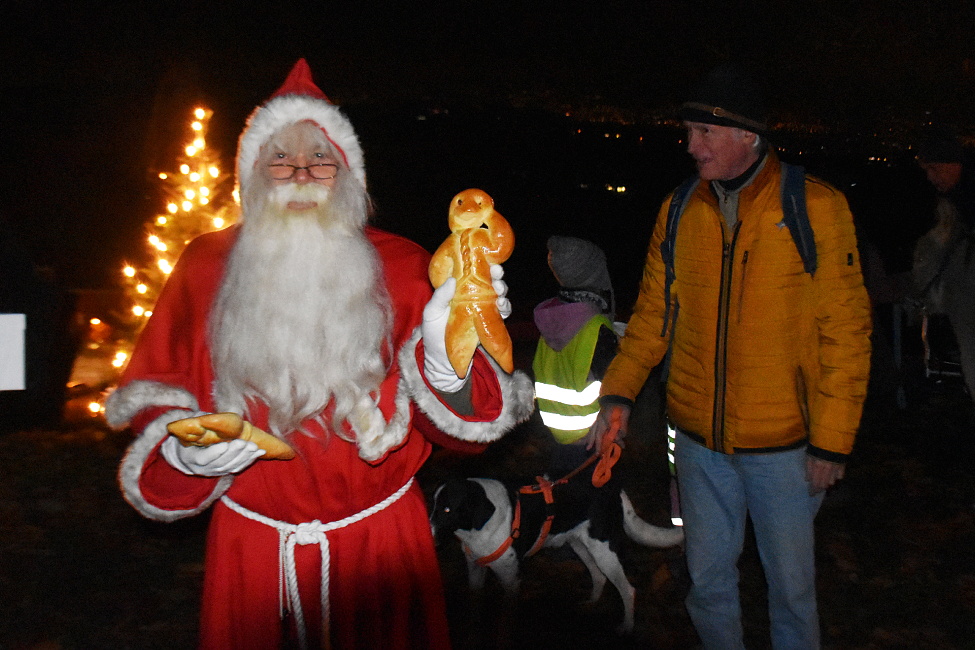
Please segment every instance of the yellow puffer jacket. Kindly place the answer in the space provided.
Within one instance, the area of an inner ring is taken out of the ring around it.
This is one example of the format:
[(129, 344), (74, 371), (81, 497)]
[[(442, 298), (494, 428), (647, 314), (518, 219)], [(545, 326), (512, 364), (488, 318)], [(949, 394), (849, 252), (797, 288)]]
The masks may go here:
[[(726, 453), (773, 451), (809, 443), (810, 454), (841, 463), (851, 451), (861, 415), (869, 373), (871, 314), (859, 264), (853, 220), (843, 194), (811, 176), (806, 179), (807, 208), (816, 243), (818, 267), (814, 275), (807, 274), (789, 230), (781, 224), (780, 164), (772, 153), (754, 181), (740, 191), (738, 221), (733, 231), (728, 228), (709, 183), (700, 183), (688, 202), (680, 221), (675, 247), (675, 279), (672, 286), (673, 348), (668, 380), (668, 416), (679, 429), (711, 448)], [(669, 196), (661, 208), (651, 239), (640, 292), (618, 354), (604, 378), (601, 393), (607, 402), (617, 396), (633, 401), (654, 365), (662, 360), (668, 348), (670, 331), (662, 337), (664, 313), (664, 266), (659, 248), (665, 234)]]

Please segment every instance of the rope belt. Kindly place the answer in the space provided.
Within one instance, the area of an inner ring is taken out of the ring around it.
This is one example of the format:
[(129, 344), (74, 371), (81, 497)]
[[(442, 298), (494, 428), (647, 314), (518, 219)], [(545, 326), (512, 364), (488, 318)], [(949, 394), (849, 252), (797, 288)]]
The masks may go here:
[(282, 598), (282, 619), (285, 608), (293, 614), (297, 630), (299, 644), (302, 650), (307, 650), (307, 632), (299, 594), (294, 550), (296, 545), (319, 544), (321, 554), (321, 607), (323, 647), (330, 648), (330, 636), (329, 575), (330, 565), (329, 542), (325, 533), (351, 525), (385, 509), (401, 498), (413, 484), (415, 479), (411, 479), (396, 492), (381, 502), (346, 518), (324, 524), (318, 520), (299, 524), (292, 524), (275, 520), (251, 511), (224, 495), (220, 500), (230, 509), (244, 517), (276, 529), (279, 534), (279, 564), (280, 568), (279, 587)]

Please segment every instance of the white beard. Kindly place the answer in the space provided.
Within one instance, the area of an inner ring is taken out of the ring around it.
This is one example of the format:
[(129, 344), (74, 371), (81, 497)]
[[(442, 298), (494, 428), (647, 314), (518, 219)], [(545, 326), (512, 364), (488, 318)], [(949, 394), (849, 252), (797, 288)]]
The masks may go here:
[[(279, 437), (299, 428), (309, 418), (320, 417), (327, 404), (334, 399), (335, 412), (331, 427), (344, 438), (339, 424), (346, 419), (358, 436), (385, 425), (378, 407), (378, 388), (385, 375), (390, 352), (391, 307), (382, 280), (380, 258), (363, 232), (368, 198), (359, 183), (350, 178), (330, 191), (316, 184), (278, 186), (257, 200), (252, 193), (245, 202), (245, 218), (239, 238), (232, 252), (210, 322), (217, 408), (247, 414), (249, 400), (260, 400), (269, 406), (269, 427)], [(317, 208), (299, 212), (286, 210), (288, 200), (318, 200)]]

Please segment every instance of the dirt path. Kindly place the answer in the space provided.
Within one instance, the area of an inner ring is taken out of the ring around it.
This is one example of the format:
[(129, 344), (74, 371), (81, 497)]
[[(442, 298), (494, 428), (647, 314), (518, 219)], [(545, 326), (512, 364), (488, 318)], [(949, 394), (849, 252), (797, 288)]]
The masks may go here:
[[(144, 521), (120, 497), (113, 475), (128, 439), (91, 423), (52, 431), (29, 431), (0, 436), (0, 649), (185, 648), (194, 646), (206, 518), (166, 525)], [(904, 413), (885, 405), (870, 406), (846, 480), (828, 496), (818, 520), (819, 589), (825, 646), (832, 648), (971, 648), (975, 642), (975, 437), (970, 422), (971, 408), (955, 389), (931, 392)], [(590, 583), (582, 565), (566, 552), (545, 550), (525, 565), (522, 593), (514, 613), (499, 621), (498, 589), (491, 583), (480, 602), (467, 590), (462, 555), (456, 544), (439, 548), (457, 648), (689, 648), (698, 642), (681, 604), (684, 588), (680, 551), (629, 548), (623, 562), (637, 591), (636, 630), (631, 638), (620, 639), (611, 632), (622, 616), (618, 600), (610, 587), (596, 604), (586, 604)], [(447, 475), (534, 476), (545, 443), (533, 423), (475, 460), (436, 454), (419, 478), (428, 493)], [(659, 435), (634, 435), (620, 464), (638, 511), (655, 524), (667, 522), (666, 468)], [(743, 598), (749, 647), (766, 648), (767, 624), (760, 566), (750, 545), (743, 559)]]

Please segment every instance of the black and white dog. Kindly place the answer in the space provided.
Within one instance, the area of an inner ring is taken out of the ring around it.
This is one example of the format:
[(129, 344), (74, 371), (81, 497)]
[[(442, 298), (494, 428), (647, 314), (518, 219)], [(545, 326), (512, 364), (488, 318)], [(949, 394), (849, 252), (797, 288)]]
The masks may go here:
[[(541, 494), (518, 494), (497, 480), (480, 478), (450, 480), (436, 489), (431, 515), (434, 536), (452, 533), (464, 544), (469, 583), (472, 589), (483, 589), (487, 568), (492, 570), (507, 593), (512, 595), (518, 592), (520, 560), (535, 546), (547, 516), (552, 515), (550, 530), (543, 543), (543, 547), (558, 547), (568, 544), (584, 563), (592, 578), (591, 602), (598, 600), (608, 579), (620, 593), (624, 608), (624, 619), (617, 629), (618, 633), (629, 633), (633, 630), (635, 590), (626, 577), (618, 555), (625, 536), (644, 546), (665, 547), (676, 545), (683, 540), (683, 529), (653, 526), (638, 516), (626, 494), (611, 483), (600, 489), (593, 488), (589, 480), (569, 481), (555, 486), (553, 503), (547, 504)], [(511, 538), (517, 498), (521, 503), (517, 537)], [(495, 559), (489, 559), (503, 548), (503, 552)]]

